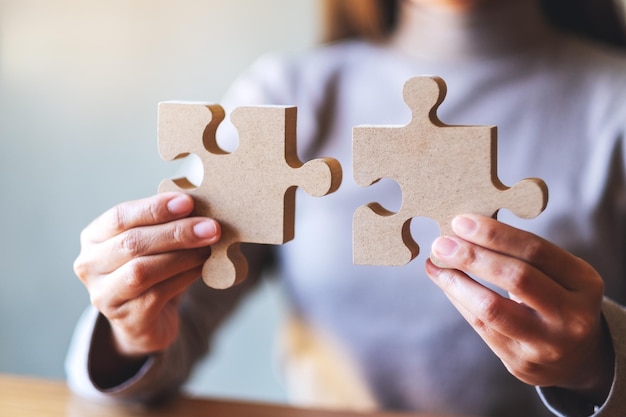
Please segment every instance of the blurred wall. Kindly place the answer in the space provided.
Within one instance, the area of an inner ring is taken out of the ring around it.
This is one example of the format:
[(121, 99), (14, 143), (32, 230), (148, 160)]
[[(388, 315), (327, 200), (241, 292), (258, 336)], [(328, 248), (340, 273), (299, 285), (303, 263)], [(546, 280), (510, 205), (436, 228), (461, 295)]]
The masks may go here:
[[(317, 40), (317, 5), (315, 0), (109, 0), (0, 0), (0, 295), (0, 372), (62, 378), (64, 357), (73, 327), (89, 298), (72, 271), (72, 263), (79, 251), (79, 231), (92, 219), (117, 202), (152, 195), (161, 179), (174, 175), (176, 163), (161, 161), (156, 148), (156, 103), (171, 99), (217, 101), (237, 74), (265, 51), (293, 51), (310, 46)], [(283, 307), (275, 288), (268, 284), (248, 302), (223, 331), (210, 361), (206, 362), (188, 386), (194, 393), (277, 400), (284, 396), (273, 369), (271, 352), (274, 334)]]

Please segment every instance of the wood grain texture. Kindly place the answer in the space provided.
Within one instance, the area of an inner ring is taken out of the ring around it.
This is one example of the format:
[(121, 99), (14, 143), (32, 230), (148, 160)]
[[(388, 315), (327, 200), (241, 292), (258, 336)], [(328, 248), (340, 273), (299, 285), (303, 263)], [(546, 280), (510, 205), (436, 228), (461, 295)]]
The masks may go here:
[(184, 417), (343, 417), (446, 417), (442, 415), (375, 412), (366, 413), (292, 407), (292, 406), (256, 402), (236, 401), (220, 399), (194, 398), (179, 396), (161, 404), (150, 407), (134, 405), (123, 405), (104, 402), (91, 401), (73, 395), (63, 381), (54, 381), (28, 377), (0, 374), (0, 416), (17, 417)]

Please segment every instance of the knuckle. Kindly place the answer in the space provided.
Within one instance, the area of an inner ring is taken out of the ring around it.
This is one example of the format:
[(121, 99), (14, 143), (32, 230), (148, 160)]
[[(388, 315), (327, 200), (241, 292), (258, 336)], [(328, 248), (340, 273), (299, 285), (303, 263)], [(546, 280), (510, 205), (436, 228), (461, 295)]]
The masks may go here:
[(125, 270), (123, 275), (122, 280), (124, 287), (134, 293), (142, 290), (145, 284), (147, 275), (147, 267), (146, 262), (140, 259), (135, 259), (130, 261), (126, 264), (124, 268)]
[(569, 338), (575, 341), (579, 341), (587, 339), (593, 332), (595, 328), (596, 324), (596, 320), (582, 314), (578, 314), (569, 319), (566, 324), (567, 331)]
[(88, 262), (81, 255), (74, 260), (73, 267), (74, 272), (79, 279), (84, 283), (86, 283), (87, 279), (90, 274), (91, 269)]
[(522, 258), (528, 260), (540, 260), (545, 259), (546, 248), (543, 241), (538, 239), (528, 239), (523, 246)]
[(145, 213), (146, 217), (150, 223), (156, 223), (160, 222), (163, 216), (162, 213), (163, 211), (160, 205), (155, 202), (151, 202), (146, 208)]
[(118, 231), (122, 231), (127, 229), (128, 219), (128, 215), (123, 205), (117, 205), (110, 209), (105, 216), (107, 222), (112, 230)]
[(496, 243), (498, 242), (499, 234), (496, 228), (492, 226), (488, 227), (484, 227), (481, 231), (483, 235), (483, 239), (485, 242), (485, 246), (491, 247), (492, 246)]
[(499, 298), (493, 294), (489, 294), (482, 297), (478, 304), (477, 312), (477, 316), (480, 320), (486, 324), (492, 324), (496, 322), (500, 317), (500, 305)]
[(144, 239), (142, 239), (141, 233), (136, 229), (131, 229), (123, 234), (120, 239), (119, 244), (119, 248), (125, 253), (133, 257), (143, 254), (145, 248), (145, 244)]
[(541, 355), (541, 363), (547, 365), (552, 365), (557, 364), (565, 358), (566, 354), (565, 350), (554, 345), (548, 345), (542, 347), (541, 352), (538, 352), (537, 355)]
[(152, 316), (153, 317), (157, 316), (161, 308), (162, 302), (159, 292), (153, 288), (144, 293), (141, 298), (141, 308), (144, 313), (148, 316)]
[(180, 244), (185, 243), (188, 234), (184, 224), (180, 222), (175, 222), (177, 223), (173, 223), (170, 229), (170, 239), (174, 242)]
[(463, 264), (468, 267), (470, 267), (475, 264), (479, 263), (479, 259), (480, 257), (477, 253), (475, 249), (472, 249), (474, 248), (463, 251)]
[(534, 272), (532, 268), (529, 264), (522, 262), (514, 262), (507, 265), (507, 270), (503, 273), (507, 275), (509, 282), (509, 287), (507, 290), (514, 293), (527, 293), (531, 288), (534, 281)]
[(462, 252), (463, 256), (463, 261), (462, 259), (463, 266), (471, 269), (481, 266), (485, 261), (485, 252), (483, 249), (473, 246), (465, 248)]

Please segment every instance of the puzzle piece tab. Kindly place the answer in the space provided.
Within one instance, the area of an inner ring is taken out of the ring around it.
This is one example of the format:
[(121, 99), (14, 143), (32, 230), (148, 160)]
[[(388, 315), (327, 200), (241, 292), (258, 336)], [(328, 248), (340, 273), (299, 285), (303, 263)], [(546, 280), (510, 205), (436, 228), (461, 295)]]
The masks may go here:
[(452, 234), (450, 223), (455, 215), (466, 213), (482, 214), (495, 217), (500, 208), (507, 208), (521, 218), (531, 218), (541, 214), (547, 203), (548, 188), (542, 180), (535, 178), (522, 180), (510, 188), (502, 184), (497, 176), (496, 126), (448, 126), (439, 120), (435, 112), (446, 95), (446, 83), (439, 77), (414, 77), (405, 83), (403, 91), (404, 100), (412, 111), (412, 120), (406, 126), (358, 126), (353, 129), (353, 168), (355, 181), (362, 186), (369, 186), (383, 178), (391, 178), (398, 183), (402, 191), (402, 203), (398, 213), (393, 213), (375, 202), (358, 208), (353, 215), (353, 256), (355, 264), (384, 265), (404, 265), (419, 255), (419, 247), (410, 234), (410, 222), (413, 217), (422, 216), (434, 219), (438, 224), (442, 234)]
[(282, 244), (294, 238), (295, 195), (296, 187), (302, 187), (309, 195), (322, 196), (335, 191), (341, 183), (341, 168), (337, 160), (329, 158), (316, 159), (303, 164), (296, 155), (296, 108), (275, 106), (257, 107), (239, 107), (232, 112), (231, 119), (239, 134), (239, 146), (231, 153), (221, 150), (216, 141), (216, 129), (225, 117), (224, 108), (215, 104), (159, 103), (158, 138), (159, 153), (164, 160), (173, 160), (195, 153), (201, 160), (204, 167), (203, 182), (196, 188), (185, 178), (162, 181), (158, 191), (186, 191), (195, 199), (195, 214), (215, 218), (222, 227), (222, 238), (212, 248), (211, 254), (203, 266), (202, 275), (207, 285), (216, 288), (227, 288), (244, 279), (248, 271), (247, 261), (240, 250), (240, 243)]

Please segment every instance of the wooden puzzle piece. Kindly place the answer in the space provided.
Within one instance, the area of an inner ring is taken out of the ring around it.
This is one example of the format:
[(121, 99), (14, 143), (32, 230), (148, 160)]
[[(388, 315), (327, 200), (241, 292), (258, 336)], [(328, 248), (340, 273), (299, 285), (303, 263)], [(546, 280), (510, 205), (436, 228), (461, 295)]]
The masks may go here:
[(213, 104), (159, 103), (158, 144), (160, 156), (166, 160), (178, 159), (193, 153), (201, 159), (204, 167), (203, 181), (197, 188), (185, 178), (162, 181), (158, 191), (185, 191), (193, 196), (196, 204), (194, 214), (214, 218), (220, 222), (222, 233), (220, 241), (212, 246), (211, 254), (203, 266), (202, 275), (207, 285), (216, 288), (227, 288), (244, 279), (248, 271), (247, 261), (240, 250), (240, 243), (282, 244), (294, 238), (295, 192), (297, 186), (302, 187), (309, 195), (322, 196), (335, 191), (341, 183), (341, 168), (337, 160), (329, 158), (316, 159), (303, 164), (298, 158), (296, 152), (296, 108), (275, 106), (257, 107), (239, 107), (232, 112), (231, 119), (239, 134), (239, 146), (231, 153), (221, 150), (216, 141), (216, 129), (225, 117), (223, 107)]
[(384, 265), (404, 265), (419, 255), (419, 247), (410, 234), (410, 222), (413, 217), (422, 216), (434, 219), (438, 224), (443, 235), (452, 234), (450, 223), (455, 214), (476, 213), (495, 217), (500, 208), (507, 208), (521, 218), (531, 218), (541, 214), (547, 203), (547, 187), (542, 180), (534, 178), (522, 180), (510, 188), (502, 184), (497, 177), (496, 161), (497, 131), (494, 126), (448, 126), (439, 120), (436, 113), (446, 94), (446, 83), (439, 77), (415, 77), (406, 82), (403, 91), (404, 100), (412, 111), (412, 120), (405, 126), (358, 126), (353, 129), (353, 168), (355, 181), (362, 186), (370, 186), (382, 178), (391, 178), (398, 183), (402, 191), (402, 203), (398, 213), (393, 213), (375, 202), (358, 208), (353, 216), (353, 255), (355, 264)]

